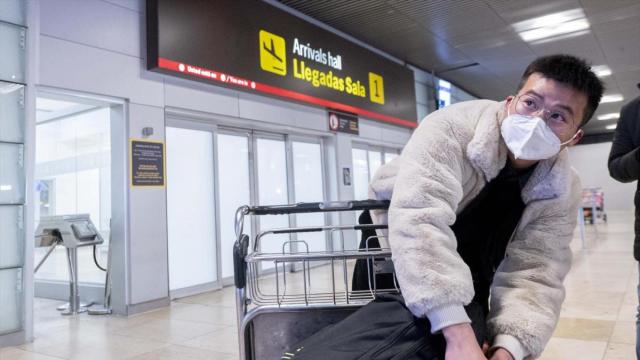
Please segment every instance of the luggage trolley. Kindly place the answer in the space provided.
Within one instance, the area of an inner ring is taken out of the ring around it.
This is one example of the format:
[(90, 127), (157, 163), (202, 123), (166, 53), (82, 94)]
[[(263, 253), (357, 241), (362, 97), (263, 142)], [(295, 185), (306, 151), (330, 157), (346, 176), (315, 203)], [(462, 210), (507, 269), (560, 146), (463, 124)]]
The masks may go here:
[[(240, 359), (247, 360), (278, 359), (292, 346), (326, 326), (339, 322), (359, 308), (374, 299), (378, 293), (399, 293), (391, 261), (391, 251), (387, 248), (369, 246), (370, 240), (382, 237), (378, 235), (369, 236), (360, 249), (344, 249), (344, 232), (366, 231), (387, 229), (387, 225), (363, 224), (281, 228), (261, 231), (252, 239), (244, 231), (245, 217), (254, 216), (388, 209), (389, 201), (364, 200), (360, 201), (313, 203), (301, 203), (289, 205), (244, 207), (237, 209), (235, 221), (236, 240), (234, 246), (234, 278), (236, 289), (236, 302), (240, 352)], [(317, 232), (330, 233), (333, 240), (336, 234), (339, 242), (333, 249), (318, 252), (310, 251), (308, 242), (302, 239), (306, 235)], [(350, 276), (355, 261), (367, 261), (368, 289), (355, 290), (350, 287)], [(284, 242), (279, 253), (261, 251), (261, 244), (283, 234), (294, 235), (292, 240)], [(377, 289), (375, 275), (380, 273), (390, 273), (393, 277), (393, 289)], [(299, 281), (294, 284), (291, 279), (297, 276)]]

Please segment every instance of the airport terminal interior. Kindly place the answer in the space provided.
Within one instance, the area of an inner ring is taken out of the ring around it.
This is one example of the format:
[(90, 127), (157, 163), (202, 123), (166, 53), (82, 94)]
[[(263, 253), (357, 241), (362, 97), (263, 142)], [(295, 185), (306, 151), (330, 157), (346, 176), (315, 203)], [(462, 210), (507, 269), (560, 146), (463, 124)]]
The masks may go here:
[[(640, 277), (634, 251), (637, 178), (622, 183), (610, 176), (608, 162), (623, 107), (640, 96), (640, 0), (406, 0), (214, 0), (0, 0), (0, 360), (113, 359), (296, 359), (294, 346), (323, 328), (341, 321), (379, 296), (400, 291), (383, 224), (361, 223), (363, 216), (389, 207), (369, 186), (380, 168), (403, 163), (405, 146), (429, 115), (482, 99), (501, 102), (518, 92), (523, 72), (532, 61), (548, 55), (565, 54), (585, 60), (604, 87), (604, 94), (578, 145), (567, 147), (569, 161), (581, 180), (581, 200), (571, 221), (577, 223), (569, 245), (574, 258), (564, 282), (566, 293), (557, 324), (539, 359), (603, 360), (636, 359), (636, 317), (639, 311)], [(364, 286), (356, 285), (357, 271), (364, 271)]]

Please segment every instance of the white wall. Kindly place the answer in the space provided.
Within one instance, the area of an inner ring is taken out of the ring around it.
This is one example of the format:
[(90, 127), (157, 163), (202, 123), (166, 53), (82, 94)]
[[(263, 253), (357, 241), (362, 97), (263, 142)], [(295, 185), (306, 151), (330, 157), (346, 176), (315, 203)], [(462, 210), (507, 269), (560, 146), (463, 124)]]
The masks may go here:
[[(36, 85), (124, 99), (129, 102), (126, 129), (130, 138), (138, 138), (143, 127), (150, 126), (155, 129), (154, 140), (164, 140), (165, 109), (169, 108), (208, 113), (239, 119), (238, 127), (248, 123), (276, 124), (281, 127), (325, 132), (333, 138), (338, 178), (332, 180), (341, 180), (342, 167), (351, 166), (350, 135), (333, 136), (329, 133), (325, 109), (298, 104), (148, 72), (145, 68), (146, 60), (144, 0), (35, 0), (39, 6), (39, 23), (36, 27), (38, 64), (33, 70)], [(138, 305), (137, 309), (147, 309), (168, 299), (167, 239), (166, 222), (166, 192), (162, 189), (133, 189), (128, 190), (129, 245), (121, 252), (129, 257), (121, 261), (127, 264), (127, 283), (120, 293), (126, 293), (129, 306)], [(411, 134), (411, 130), (362, 119), (362, 138), (384, 144), (404, 144)], [(339, 188), (337, 197), (348, 196), (348, 189)]]
[(602, 187), (604, 192), (605, 211), (613, 210), (630, 211), (634, 209), (634, 198), (636, 186), (636, 182), (625, 184), (618, 182), (609, 176), (607, 161), (611, 147), (611, 142), (597, 144), (581, 145), (569, 148), (570, 159), (572, 166), (576, 169), (580, 176), (583, 187)]

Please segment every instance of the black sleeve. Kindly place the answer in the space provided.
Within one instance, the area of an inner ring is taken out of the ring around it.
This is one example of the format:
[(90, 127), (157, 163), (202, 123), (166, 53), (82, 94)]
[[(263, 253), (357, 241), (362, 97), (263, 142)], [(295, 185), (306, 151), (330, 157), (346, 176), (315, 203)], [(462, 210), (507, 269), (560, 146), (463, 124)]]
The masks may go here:
[(631, 182), (640, 179), (640, 150), (636, 145), (640, 139), (635, 139), (637, 123), (640, 119), (640, 98), (636, 100), (624, 107), (621, 112), (619, 122), (615, 132), (612, 146), (608, 161), (609, 174), (615, 179), (622, 182)]

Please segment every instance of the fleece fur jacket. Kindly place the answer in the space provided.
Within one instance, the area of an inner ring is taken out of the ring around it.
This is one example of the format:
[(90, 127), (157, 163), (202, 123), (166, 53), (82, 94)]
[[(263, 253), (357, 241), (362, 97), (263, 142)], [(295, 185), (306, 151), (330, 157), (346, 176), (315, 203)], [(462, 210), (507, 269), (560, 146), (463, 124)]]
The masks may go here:
[[(470, 270), (456, 251), (457, 241), (450, 227), (458, 215), (500, 171), (507, 161), (508, 151), (500, 132), (500, 124), (504, 117), (505, 103), (485, 100), (477, 100), (452, 105), (431, 114), (421, 122), (399, 157), (378, 169), (370, 185), (369, 194), (372, 199), (391, 200), (389, 211), (372, 211), (373, 223), (389, 223), (387, 238), (392, 251), (397, 277), (407, 305), (414, 315), (429, 318), (434, 332), (453, 324), (469, 322), (463, 307), (473, 299), (474, 291)], [(521, 193), (525, 209), (507, 248), (505, 257), (495, 275), (491, 290), (490, 309), (486, 323), (494, 346), (504, 347), (517, 359), (538, 357), (554, 331), (565, 294), (563, 281), (570, 268), (572, 254), (569, 246), (576, 224), (581, 188), (578, 177), (570, 166), (566, 148), (552, 158), (540, 161)]]

